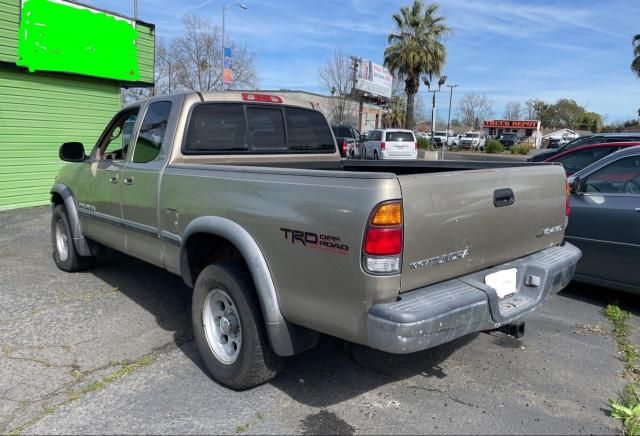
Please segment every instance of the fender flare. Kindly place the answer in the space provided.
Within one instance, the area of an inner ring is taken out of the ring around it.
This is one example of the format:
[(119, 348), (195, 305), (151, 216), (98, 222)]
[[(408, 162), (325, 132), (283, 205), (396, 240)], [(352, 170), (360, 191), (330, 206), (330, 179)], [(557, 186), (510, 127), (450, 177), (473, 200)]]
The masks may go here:
[(229, 241), (239, 250), (251, 273), (261, 307), (267, 333), (274, 352), (281, 356), (289, 356), (306, 350), (316, 345), (319, 337), (318, 333), (290, 323), (285, 319), (281, 313), (273, 280), (264, 256), (258, 245), (251, 235), (240, 225), (226, 218), (214, 216), (203, 216), (195, 219), (188, 224), (181, 238), (180, 259), (180, 269), (183, 280), (190, 287), (194, 286), (186, 247), (189, 239), (192, 235), (199, 233), (206, 233), (221, 237)]
[(79, 255), (84, 256), (92, 256), (92, 252), (86, 239), (83, 234), (75, 199), (72, 192), (66, 185), (59, 183), (53, 185), (50, 191), (50, 195), (56, 193), (62, 197), (65, 207), (72, 235), (74, 246)]

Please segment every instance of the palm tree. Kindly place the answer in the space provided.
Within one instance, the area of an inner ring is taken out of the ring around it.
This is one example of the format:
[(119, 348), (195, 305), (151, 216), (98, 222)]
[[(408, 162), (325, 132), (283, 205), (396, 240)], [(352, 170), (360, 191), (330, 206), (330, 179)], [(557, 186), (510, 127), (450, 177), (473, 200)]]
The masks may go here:
[(413, 5), (401, 7), (400, 12), (393, 15), (393, 19), (397, 28), (396, 32), (389, 35), (388, 40), (389, 46), (385, 49), (384, 58), (384, 64), (392, 74), (402, 76), (405, 81), (405, 90), (407, 97), (405, 128), (413, 129), (415, 125), (414, 106), (415, 95), (418, 91), (421, 77), (439, 75), (446, 60), (446, 49), (440, 39), (451, 31), (445, 24), (445, 17), (435, 15), (439, 9), (439, 5), (435, 3), (425, 6), (422, 0), (414, 0)]
[(634, 57), (631, 66), (631, 68), (634, 73), (640, 77), (640, 34), (637, 34), (632, 38), (633, 52)]

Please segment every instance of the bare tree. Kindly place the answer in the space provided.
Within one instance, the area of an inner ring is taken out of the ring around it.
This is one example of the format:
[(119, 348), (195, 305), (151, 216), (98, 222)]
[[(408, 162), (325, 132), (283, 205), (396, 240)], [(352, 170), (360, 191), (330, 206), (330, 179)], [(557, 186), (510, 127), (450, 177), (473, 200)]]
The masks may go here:
[(531, 120), (537, 119), (539, 114), (538, 111), (539, 106), (541, 102), (541, 101), (534, 99), (528, 99), (525, 103), (525, 109), (526, 119)]
[(509, 101), (505, 107), (504, 118), (508, 120), (518, 120), (522, 119), (522, 117), (525, 111), (523, 106), (521, 102), (517, 101)]
[(461, 98), (459, 104), (459, 118), (464, 125), (472, 126), (475, 129), (479, 129), (482, 122), (493, 114), (493, 104), (486, 96), (473, 93), (468, 93)]
[[(213, 26), (209, 20), (195, 16), (188, 15), (183, 17), (183, 33), (168, 42), (162, 39), (156, 40), (155, 55), (154, 88), (127, 88), (123, 90), (123, 102), (127, 103), (157, 95), (167, 94), (184, 91), (209, 91), (221, 89), (222, 67), (220, 33), (218, 26)], [(225, 86), (230, 89), (257, 88), (258, 83), (255, 65), (255, 54), (247, 50), (245, 46), (228, 40), (226, 46), (232, 48), (233, 56), (233, 83)]]
[[(171, 42), (170, 51), (170, 57), (175, 66), (176, 81), (179, 88), (192, 91), (210, 91), (222, 88), (222, 70), (221, 59), (222, 53), (219, 28), (211, 24), (210, 20), (198, 16), (188, 15), (183, 18), (184, 29), (182, 35), (177, 37)], [(234, 82), (228, 87), (233, 88), (247, 87), (252, 88), (257, 87), (257, 80), (254, 63), (254, 55), (246, 50), (244, 46), (232, 42), (225, 45), (232, 47), (234, 63)]]
[(355, 114), (357, 110), (357, 103), (350, 96), (351, 90), (353, 83), (353, 74), (351, 60), (347, 54), (338, 48), (334, 52), (333, 57), (320, 67), (318, 72), (321, 85), (331, 94), (329, 113), (330, 121), (341, 124), (355, 124)]

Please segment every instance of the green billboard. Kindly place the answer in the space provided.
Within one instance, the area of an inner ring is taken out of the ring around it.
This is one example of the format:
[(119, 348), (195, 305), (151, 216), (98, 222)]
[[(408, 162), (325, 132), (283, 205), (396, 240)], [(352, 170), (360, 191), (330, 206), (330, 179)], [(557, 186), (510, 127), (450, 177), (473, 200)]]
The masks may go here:
[(139, 75), (136, 41), (138, 37), (134, 21), (62, 0), (23, 0), (22, 5), (19, 32), (17, 65), (26, 67), (31, 71), (50, 71), (70, 73), (130, 82), (138, 81)]

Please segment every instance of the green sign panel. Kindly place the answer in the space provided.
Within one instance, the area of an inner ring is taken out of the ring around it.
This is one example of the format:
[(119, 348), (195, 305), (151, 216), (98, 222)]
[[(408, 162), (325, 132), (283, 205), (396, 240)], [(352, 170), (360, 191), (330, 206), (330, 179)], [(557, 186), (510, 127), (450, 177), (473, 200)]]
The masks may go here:
[(51, 71), (71, 73), (132, 82), (137, 81), (139, 77), (136, 42), (137, 32), (133, 21), (60, 0), (23, 0), (19, 33), (18, 56), (17, 65), (26, 67), (31, 71)]

